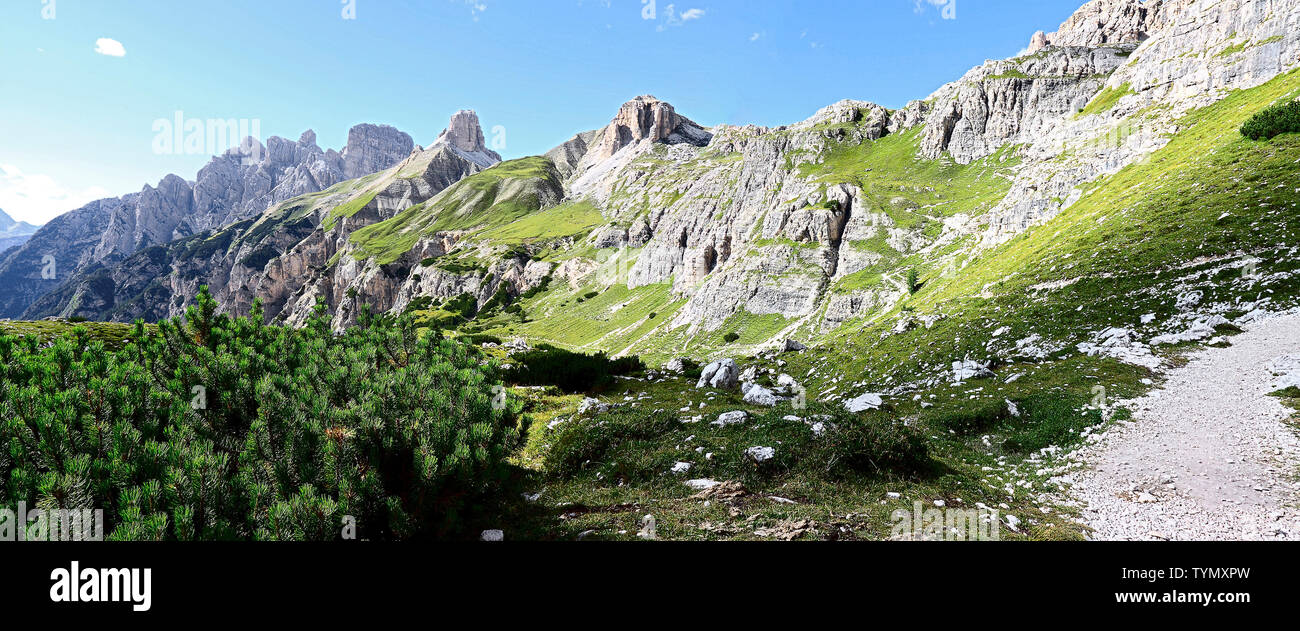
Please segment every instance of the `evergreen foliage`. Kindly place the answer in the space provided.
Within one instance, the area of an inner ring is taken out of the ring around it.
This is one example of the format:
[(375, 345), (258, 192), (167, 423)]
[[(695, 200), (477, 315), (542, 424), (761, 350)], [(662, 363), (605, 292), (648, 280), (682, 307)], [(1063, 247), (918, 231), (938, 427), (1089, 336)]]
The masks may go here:
[(1240, 131), (1242, 135), (1252, 140), (1267, 140), (1282, 134), (1300, 132), (1300, 101), (1291, 100), (1289, 102), (1273, 106), (1261, 111), (1254, 115), (1243, 124)]
[(336, 336), (322, 305), (303, 329), (264, 325), (260, 303), (248, 318), (223, 315), (205, 287), (183, 320), (162, 321), (154, 331), (137, 324), (128, 344), (112, 351), (81, 328), (44, 346), (35, 338), (0, 334), (0, 505), (104, 509), (106, 537), (116, 540), (329, 540), (342, 538), (346, 515), (354, 518), (357, 539), (390, 540), (459, 536), (477, 511), (491, 507), (508, 472), (504, 459), (517, 443), (516, 412), (492, 403), (498, 370), (471, 347), (433, 334), (420, 339), (409, 321), (361, 314), (358, 325)]
[(592, 355), (576, 353), (548, 345), (541, 345), (537, 348), (517, 355), (518, 365), (507, 374), (511, 383), (533, 386), (555, 386), (569, 393), (584, 392), (606, 388), (613, 383), (615, 376), (625, 376), (646, 370), (644, 365), (637, 356), (611, 359), (603, 352)]

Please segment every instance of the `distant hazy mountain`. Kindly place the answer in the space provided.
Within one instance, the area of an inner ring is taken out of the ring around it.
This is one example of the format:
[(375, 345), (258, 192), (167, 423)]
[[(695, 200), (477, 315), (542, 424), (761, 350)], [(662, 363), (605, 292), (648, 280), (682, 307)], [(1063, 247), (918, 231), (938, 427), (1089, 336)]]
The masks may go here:
[(21, 244), (27, 241), (40, 227), (28, 223), (15, 221), (0, 208), (0, 252)]

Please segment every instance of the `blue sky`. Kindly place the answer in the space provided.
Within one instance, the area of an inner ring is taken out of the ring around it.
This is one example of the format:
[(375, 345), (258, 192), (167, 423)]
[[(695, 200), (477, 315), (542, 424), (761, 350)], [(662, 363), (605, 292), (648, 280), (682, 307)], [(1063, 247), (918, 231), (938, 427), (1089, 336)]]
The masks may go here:
[[(0, 9), (0, 207), (16, 218), (39, 223), (96, 198), (133, 192), (171, 172), (190, 179), (215, 150), (158, 149), (155, 122), (183, 112), (184, 120), (231, 119), (255, 122), (263, 139), (274, 134), (295, 139), (307, 128), (316, 130), (321, 147), (341, 149), (349, 127), (360, 122), (389, 123), (411, 134), (417, 144), (429, 145), (457, 108), (477, 109), (490, 138), (493, 126), (503, 127), (506, 158), (542, 153), (577, 132), (604, 126), (623, 102), (639, 94), (654, 94), (697, 122), (776, 125), (796, 122), (840, 98), (857, 98), (895, 107), (924, 96), (987, 59), (1014, 56), (1037, 30), (1055, 30), (1084, 0), (654, 0), (653, 20), (646, 0), (37, 0), (5, 0)], [(955, 19), (944, 19), (944, 8), (955, 8)]]

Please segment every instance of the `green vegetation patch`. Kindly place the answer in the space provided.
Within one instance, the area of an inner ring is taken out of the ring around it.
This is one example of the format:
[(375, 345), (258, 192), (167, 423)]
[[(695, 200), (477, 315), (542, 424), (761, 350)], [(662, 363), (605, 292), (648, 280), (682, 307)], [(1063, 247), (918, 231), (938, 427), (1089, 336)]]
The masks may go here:
[(484, 232), (480, 235), (495, 242), (509, 244), (521, 244), (565, 238), (582, 238), (605, 221), (601, 213), (592, 201), (582, 200), (574, 202), (567, 202), (554, 207), (531, 214), (511, 223)]
[(1082, 117), (1108, 112), (1113, 109), (1122, 97), (1134, 94), (1131, 84), (1127, 82), (1116, 88), (1106, 87), (1097, 94), (1077, 116)]
[(430, 236), (439, 232), (501, 226), (540, 210), (544, 195), (558, 197), (560, 178), (550, 160), (543, 157), (532, 157), (500, 163), (491, 168), (463, 179), (430, 200), (407, 209), (391, 219), (358, 230), (349, 237), (358, 247), (360, 256), (376, 259), (380, 264), (392, 263), (411, 250), (421, 237)]
[(863, 201), (867, 207), (889, 215), (899, 227), (919, 226), (928, 214), (946, 217), (961, 213), (977, 214), (990, 208), (1005, 197), (1011, 186), (1010, 178), (1019, 162), (1014, 146), (1006, 146), (993, 155), (966, 165), (959, 164), (946, 156), (934, 161), (919, 157), (922, 129), (918, 127), (871, 142), (837, 145), (822, 156), (821, 162), (801, 164), (798, 168), (801, 175), (829, 183), (853, 183), (868, 197)]
[(407, 540), (473, 537), (518, 496), (506, 489), (512, 470), (506, 459), (519, 445), (518, 405), (494, 405), (493, 386), (500, 384), (497, 365), (469, 346), (434, 335), (419, 337), (409, 321), (362, 315), (357, 326), (335, 336), (323, 303), (303, 329), (264, 325), (260, 303), (249, 318), (224, 316), (204, 287), (184, 320), (163, 321), (153, 331), (138, 323), (120, 351), (88, 338), (88, 327), (81, 327), (43, 347), (35, 338), (0, 334), (0, 481), (0, 504), (63, 508), (104, 507), (103, 535), (110, 540), (339, 540), (350, 523), (361, 540)]
[(1251, 117), (1241, 126), (1240, 131), (1243, 136), (1252, 140), (1268, 140), (1283, 134), (1300, 132), (1300, 101), (1293, 100), (1266, 108)]

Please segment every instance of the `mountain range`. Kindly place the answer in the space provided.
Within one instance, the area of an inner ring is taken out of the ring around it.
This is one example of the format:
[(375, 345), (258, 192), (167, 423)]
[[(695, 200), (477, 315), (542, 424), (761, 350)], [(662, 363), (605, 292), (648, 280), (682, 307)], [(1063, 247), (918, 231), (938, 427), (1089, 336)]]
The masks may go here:
[(12, 247), (20, 245), (25, 242), (40, 228), (25, 222), (15, 221), (0, 208), (0, 253)]
[[(1017, 346), (988, 340), (974, 351), (990, 355), (1045, 352), (1093, 341), (1107, 318), (1055, 321), (1059, 328), (1029, 326), (1034, 306), (1056, 304), (1054, 295), (1109, 279), (1099, 298), (1215, 292), (1166, 271), (1204, 259), (1229, 266), (1263, 256), (1279, 275), (1294, 257), (1277, 255), (1292, 228), (1264, 198), (1206, 184), (1198, 167), (1237, 148), (1225, 144), (1248, 114), (1300, 93), (1300, 4), (1293, 0), (1091, 0), (1053, 33), (1034, 33), (1021, 56), (988, 62), (898, 110), (852, 99), (829, 105), (804, 121), (781, 127), (699, 125), (653, 95), (630, 99), (605, 125), (578, 134), (544, 155), (506, 161), (487, 148), (477, 115), (461, 110), (427, 149), (391, 127), (357, 126), (343, 152), (321, 151), (309, 131), (297, 143), (271, 137), (260, 162), (249, 164), (237, 150), (215, 158), (192, 182), (172, 175), (134, 195), (97, 202), (57, 218), (0, 260), (0, 317), (154, 321), (179, 315), (205, 285), (227, 310), (245, 315), (259, 299), (268, 319), (301, 326), (323, 301), (337, 330), (353, 324), (362, 308), (454, 323), (465, 332), (539, 340), (571, 348), (663, 358), (779, 348), (788, 339), (839, 345), (938, 326), (1024, 327)], [(1173, 310), (1144, 324), (1152, 335), (1179, 333), (1203, 312)], [(1201, 206), (1166, 216), (1146, 207), (1177, 189)], [(41, 278), (41, 255), (57, 253), (59, 277)], [(1264, 169), (1257, 155), (1214, 171)], [(1296, 177), (1285, 171), (1266, 182), (1284, 193)], [(1142, 287), (1113, 284), (1128, 277), (1145, 279)], [(955, 329), (952, 352), (968, 352)], [(1247, 303), (1223, 297), (1236, 310)]]

